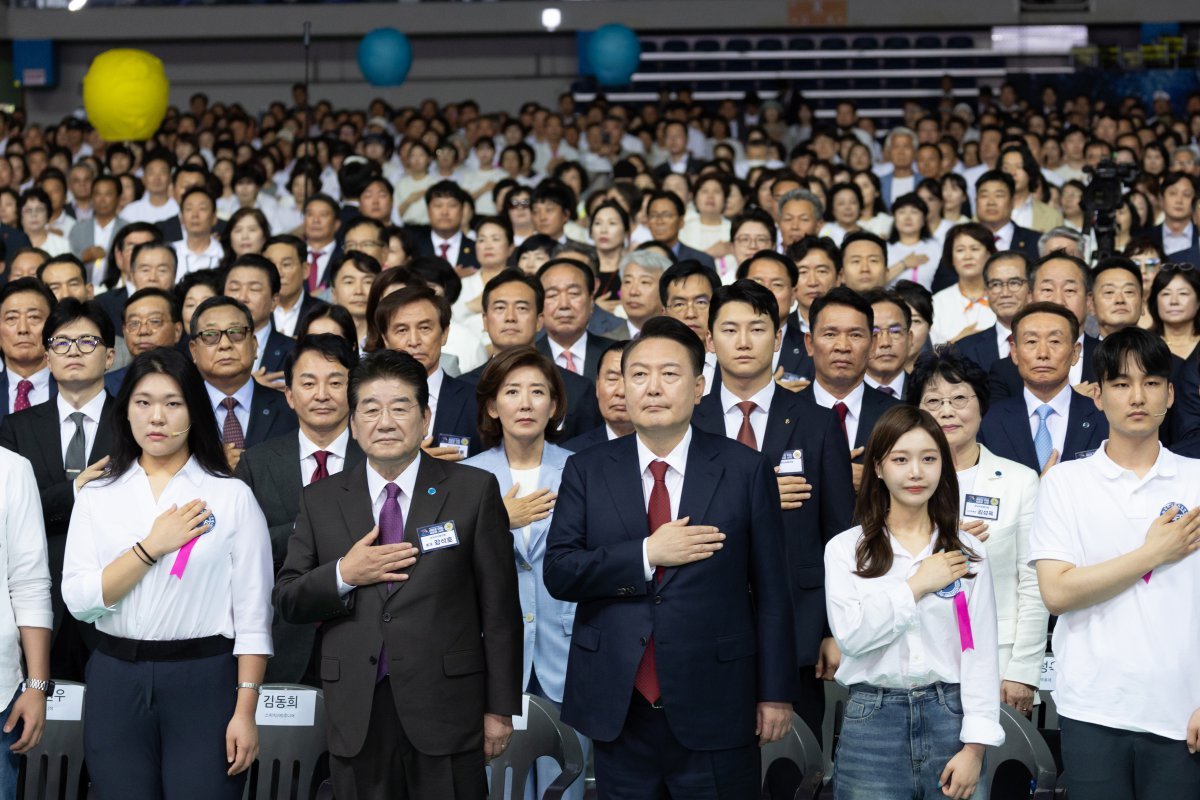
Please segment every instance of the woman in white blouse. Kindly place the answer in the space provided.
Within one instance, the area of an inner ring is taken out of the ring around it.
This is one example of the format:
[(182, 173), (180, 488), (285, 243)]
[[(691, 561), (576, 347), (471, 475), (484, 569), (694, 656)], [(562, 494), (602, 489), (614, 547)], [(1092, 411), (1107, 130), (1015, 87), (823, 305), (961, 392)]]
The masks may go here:
[(936, 345), (955, 341), (994, 325), (997, 319), (988, 302), (983, 271), (988, 260), (996, 251), (993, 233), (979, 223), (970, 222), (953, 227), (946, 237), (940, 260), (952, 268), (958, 279), (956, 283), (937, 292), (933, 297), (934, 322), (930, 332), (931, 341)]
[(896, 199), (891, 207), (895, 225), (888, 239), (888, 250), (887, 257), (888, 269), (887, 280), (890, 285), (901, 279), (911, 280), (930, 290), (943, 248), (933, 236), (927, 224), (928, 208), (916, 193), (908, 193)]
[(247, 769), (259, 753), (255, 713), (267, 658), (272, 654), (270, 593), (273, 582), (271, 547), (265, 519), (248, 487), (229, 476), (221, 441), (203, 382), (194, 365), (175, 349), (159, 348), (135, 358), (114, 405), (112, 457), (102, 475), (79, 491), (68, 532), (62, 588), (65, 605), (77, 619), (95, 623), (100, 640), (87, 668), (83, 747), (98, 798), (241, 798)]
[(989, 562), (979, 541), (958, 529), (958, 488), (950, 448), (939, 425), (928, 413), (900, 404), (881, 415), (865, 448), (863, 481), (854, 514), (861, 524), (831, 539), (825, 554), (826, 593), (829, 625), (843, 656), (834, 678), (851, 690), (834, 764), (834, 797), (839, 799), (917, 797), (971, 798), (977, 794), (985, 747), (1001, 744), (1005, 736), (999, 722), (996, 616)]

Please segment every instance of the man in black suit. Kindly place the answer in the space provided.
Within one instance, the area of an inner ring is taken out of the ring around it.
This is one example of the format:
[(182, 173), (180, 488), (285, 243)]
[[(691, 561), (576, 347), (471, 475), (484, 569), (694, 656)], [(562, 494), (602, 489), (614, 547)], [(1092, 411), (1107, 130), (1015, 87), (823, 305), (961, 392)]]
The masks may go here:
[(899, 294), (889, 289), (874, 289), (863, 295), (871, 305), (873, 313), (873, 342), (864, 379), (867, 386), (894, 398), (904, 399), (907, 382), (907, 373), (903, 370), (913, 345), (912, 322), (913, 313), (911, 308)]
[(132, 275), (133, 251), (142, 244), (163, 242), (161, 231), (152, 224), (144, 222), (135, 222), (127, 225), (114, 233), (108, 257), (109, 265), (109, 273), (116, 271), (120, 285), (114, 285), (103, 293), (96, 295), (95, 299), (109, 315), (115, 329), (121, 326), (124, 305), (129, 297), (137, 289)]
[(408, 354), (384, 349), (366, 358), (351, 374), (348, 391), (351, 433), (366, 454), (366, 462), (306, 488), (273, 598), (285, 620), (298, 624), (321, 623), (320, 672), (329, 718), (328, 737), (333, 788), (339, 800), (408, 797), (417, 800), (482, 800), (486, 795), (484, 764), (506, 748), (513, 731), (511, 716), (521, 713), (522, 623), (508, 522), (496, 477), (486, 472), (422, 455), (420, 445), (430, 422), (425, 368)]
[[(682, 322), (697, 336), (703, 348), (708, 339), (709, 317), (709, 304), (714, 293), (721, 285), (721, 280), (715, 271), (694, 260), (679, 261), (664, 271), (659, 280), (659, 295), (665, 314)], [(704, 380), (703, 394), (708, 396), (720, 382), (720, 371), (715, 353), (705, 352), (702, 373)]]
[(189, 352), (204, 380), (217, 421), (222, 431), (222, 438), (231, 471), (235, 469), (245, 448), (296, 430), (298, 422), (282, 393), (259, 385), (252, 377), (256, 348), (252, 315), (245, 305), (232, 298), (220, 295), (204, 300), (197, 308), (191, 320)]
[(43, 332), (45, 321), (57, 303), (52, 293), (35, 278), (27, 277), (8, 282), (0, 291), (0, 352), (3, 356), (4, 368), (0, 378), (0, 421), (9, 413), (21, 410), (53, 398), (57, 391), (55, 380), (47, 364)]
[(1039, 301), (1026, 306), (1013, 320), (1013, 344), (1011, 356), (1023, 381), (1022, 393), (993, 402), (982, 422), (978, 438), (995, 455), (1021, 463), (1041, 474), (1056, 463), (1090, 456), (1108, 434), (1108, 422), (1091, 398), (1076, 390), (1070, 380), (1070, 368), (1080, 357), (1082, 348), (1078, 341), (1079, 324), (1075, 314), (1058, 303)]
[[(176, 348), (182, 336), (182, 325), (180, 309), (173, 295), (156, 287), (147, 287), (134, 293), (126, 304), (123, 313), (123, 329), (126, 335), (123, 341), (131, 360), (141, 354), (159, 347)], [(105, 387), (110, 394), (117, 395), (128, 370), (127, 366), (107, 372), (105, 376)]]
[[(484, 328), (490, 338), (495, 355), (517, 346), (533, 346), (537, 332), (541, 329), (544, 304), (544, 292), (541, 284), (534, 276), (528, 276), (516, 269), (506, 269), (488, 282), (482, 295)], [(562, 430), (562, 437), (567, 440), (599, 426), (603, 421), (598, 409), (592, 381), (559, 366), (559, 372), (563, 380), (567, 398), (567, 414)], [(475, 386), (486, 367), (487, 363), (460, 376), (460, 380)]]
[[(790, 312), (799, 290), (800, 270), (793, 258), (768, 249), (759, 252), (738, 266), (736, 278), (750, 280), (767, 288), (776, 299), (781, 333), (781, 345), (772, 357), (774, 366), (773, 374), (789, 388), (797, 390), (811, 382), (813, 374), (812, 362), (804, 346), (804, 331), (797, 314)], [(804, 257), (828, 257), (827, 252), (811, 237), (807, 237), (796, 244), (793, 249), (799, 248)], [(829, 271), (830, 280), (821, 295), (836, 283), (837, 271), (831, 264)], [(812, 263), (806, 265), (806, 273), (813, 273)], [(806, 309), (819, 294), (808, 298)]]
[(832, 680), (841, 657), (827, 625), (823, 581), (823, 556), (825, 543), (850, 526), (854, 500), (848, 447), (836, 414), (813, 403), (810, 395), (781, 390), (772, 379), (771, 360), (781, 341), (777, 307), (771, 292), (757, 283), (741, 280), (717, 290), (710, 308), (710, 349), (716, 352), (722, 371), (722, 386), (699, 403), (693, 419), (697, 428), (734, 439), (763, 453), (776, 472), (787, 534), (785, 541), (794, 615), (799, 676), (793, 707), (819, 737), (824, 713), (824, 680)]
[(576, 259), (559, 257), (546, 262), (537, 270), (537, 277), (544, 290), (544, 306), (543, 317), (545, 336), (537, 338), (536, 348), (560, 367), (591, 380), (596, 376), (600, 356), (612, 340), (588, 333), (588, 327), (595, 310), (595, 273), (584, 263)]
[(340, 206), (331, 196), (317, 193), (310, 196), (305, 200), (303, 230), (307, 248), (306, 267), (306, 283), (307, 291), (314, 294), (330, 285), (330, 278), (328, 274), (329, 265), (341, 255), (342, 249), (337, 237), (340, 225)]
[(654, 239), (675, 255), (678, 261), (695, 260), (715, 271), (715, 263), (712, 257), (705, 253), (682, 244), (679, 240), (679, 234), (685, 222), (686, 207), (677, 194), (665, 190), (658, 190), (651, 193), (647, 211), (647, 222)]
[[(285, 361), (285, 398), (298, 417), (299, 432), (276, 437), (246, 450), (240, 460), (235, 474), (250, 486), (267, 519), (276, 571), (282, 566), (298, 513), (301, 489), (321, 479), (353, 467), (363, 460), (363, 452), (349, 434), (347, 388), (350, 371), (358, 363), (357, 354), (344, 339), (330, 333), (305, 336)], [(272, 633), (275, 651), (267, 667), (266, 683), (310, 683), (317, 678), (309, 669), (316, 633), (315, 626), (286, 624), (276, 612)]]
[(1018, 226), (1011, 220), (1015, 187), (1012, 177), (999, 169), (986, 171), (976, 182), (976, 210), (978, 220), (994, 234), (997, 251), (1014, 250), (1022, 253), (1031, 260), (1038, 258), (1038, 243), (1040, 236), (1038, 232)]
[(807, 400), (835, 412), (850, 448), (852, 479), (856, 491), (861, 482), (862, 469), (861, 456), (875, 424), (884, 411), (900, 401), (866, 385), (865, 377), (873, 342), (874, 315), (872, 307), (860, 294), (844, 287), (836, 287), (813, 303), (810, 309), (810, 333), (806, 334), (806, 346), (814, 364), (814, 382), (800, 393)]
[[(172, 198), (181, 205), (186, 193), (193, 188), (205, 188), (209, 178), (208, 172), (198, 165), (184, 164), (176, 169), (172, 177)], [(180, 212), (155, 223), (166, 243), (174, 243), (183, 240), (186, 235)], [(224, 229), (224, 221), (217, 218), (212, 229), (215, 235), (220, 236)]]
[(962, 338), (955, 343), (956, 348), (964, 355), (972, 360), (987, 373), (999, 359), (1008, 359), (1010, 348), (1011, 324), (1013, 316), (1030, 301), (1030, 260), (1024, 254), (1014, 251), (1000, 251), (990, 256), (983, 269), (988, 306), (996, 316), (997, 321), (993, 326)]
[(65, 614), (60, 591), (67, 530), (77, 491), (99, 475), (106, 465), (111, 445), (113, 402), (104, 389), (104, 372), (112, 362), (115, 333), (106, 313), (95, 303), (66, 298), (51, 311), (44, 328), (49, 343), (46, 359), (58, 385), (58, 394), (48, 400), (5, 417), (0, 427), (0, 445), (29, 459), (38, 485), (47, 538), (54, 618), (50, 665), (53, 676), (68, 680), (84, 681), (84, 669), (94, 641), (93, 628)]
[[(1070, 381), (1072, 386), (1095, 383), (1092, 356), (1100, 340), (1083, 332), (1083, 327), (1088, 314), (1088, 299), (1091, 288), (1091, 272), (1080, 258), (1054, 251), (1037, 261), (1030, 277), (1030, 300), (1056, 303), (1071, 312), (1076, 318), (1082, 357), (1071, 364)], [(989, 380), (993, 400), (1021, 395), (1024, 384), (1013, 358), (996, 360), (990, 369)]]
[(1200, 226), (1195, 225), (1195, 216), (1197, 193), (1196, 180), (1189, 175), (1181, 172), (1172, 172), (1164, 176), (1161, 186), (1162, 204), (1164, 219), (1162, 224), (1144, 229), (1144, 235), (1164, 253), (1168, 262), (1200, 264)]
[(225, 274), (223, 288), (224, 295), (236, 299), (250, 310), (255, 326), (254, 331), (257, 347), (253, 368), (265, 381), (273, 383), (281, 379), (284, 360), (295, 344), (294, 339), (274, 330), (272, 314), (278, 302), (281, 286), (279, 272), (271, 261), (264, 256), (248, 252), (237, 258)]
[(784, 530), (776, 479), (765, 457), (723, 437), (692, 427), (693, 409), (701, 397), (703, 350), (697, 337), (676, 319), (661, 317), (649, 321), (622, 357), (634, 434), (589, 448), (566, 461), (547, 543), (543, 580), (553, 597), (577, 603), (562, 711), (562, 720), (593, 739), (599, 798), (758, 798), (761, 785), (759, 746), (780, 738), (790, 729), (796, 672), (794, 633), (782, 534)]
[(430, 187), (424, 194), (430, 221), (429, 232), (416, 238), (415, 255), (434, 255), (446, 260), (451, 266), (477, 268), (479, 264), (473, 241), (462, 234), (462, 225), (465, 206), (468, 199), (464, 190), (455, 181), (443, 180)]
[(628, 344), (628, 340), (613, 341), (600, 357), (595, 385), (597, 402), (604, 424), (563, 443), (564, 448), (573, 452), (579, 452), (593, 445), (628, 435), (635, 430), (629, 417), (621, 367), (621, 357)]
[(422, 445), (427, 455), (457, 462), (482, 451), (477, 431), (477, 406), (473, 383), (449, 376), (441, 366), (442, 348), (447, 340), (451, 323), (451, 311), (443, 295), (426, 285), (411, 285), (393, 292), (382, 299), (376, 310), (375, 320), (386, 347), (409, 354), (425, 367), (429, 391), (431, 426)]
[(307, 259), (307, 247), (302, 239), (290, 234), (280, 234), (267, 240), (263, 255), (274, 264), (280, 278), (279, 298), (272, 315), (273, 329), (282, 335), (294, 338), (299, 323), (309, 312), (329, 304), (306, 291)]
[(685, 121), (677, 119), (666, 120), (663, 130), (664, 143), (667, 154), (667, 160), (653, 169), (652, 175), (661, 184), (664, 179), (671, 174), (696, 175), (703, 163), (692, 157), (688, 149), (688, 127)]

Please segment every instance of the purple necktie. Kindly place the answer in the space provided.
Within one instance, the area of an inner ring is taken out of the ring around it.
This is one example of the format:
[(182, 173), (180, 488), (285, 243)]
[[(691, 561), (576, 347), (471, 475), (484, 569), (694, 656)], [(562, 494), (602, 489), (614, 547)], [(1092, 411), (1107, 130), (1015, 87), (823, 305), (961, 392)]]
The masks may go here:
[[(385, 487), (386, 496), (379, 514), (379, 534), (377, 541), (380, 545), (398, 544), (404, 542), (404, 523), (403, 514), (398, 500), (401, 490), (397, 484), (389, 482)], [(389, 672), (385, 642), (381, 647), (377, 672), (377, 682), (383, 680)], [(390, 581), (386, 586), (389, 594), (393, 589), (393, 585)]]

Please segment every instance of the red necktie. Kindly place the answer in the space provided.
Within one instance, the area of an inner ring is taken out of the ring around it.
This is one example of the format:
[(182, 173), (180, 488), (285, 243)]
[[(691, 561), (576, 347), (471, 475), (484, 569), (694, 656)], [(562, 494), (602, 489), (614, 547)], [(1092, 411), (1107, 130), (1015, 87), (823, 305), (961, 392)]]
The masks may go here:
[[(665, 477), (668, 466), (666, 462), (655, 460), (649, 466), (654, 482), (648, 505), (648, 520), (650, 535), (671, 519), (670, 502), (668, 491), (665, 482)], [(647, 642), (642, 659), (638, 666), (635, 676), (634, 688), (652, 705), (658, 702), (661, 696), (657, 674), (653, 633)], [(664, 570), (660, 565), (654, 569), (656, 582), (661, 582)]]
[(16, 395), (13, 406), (13, 411), (16, 412), (28, 409), (31, 405), (29, 397), (33, 389), (33, 385), (31, 381), (23, 379), (18, 382)]
[(313, 472), (310, 480), (310, 484), (318, 481), (329, 476), (327, 468), (327, 460), (330, 453), (324, 450), (318, 450), (312, 454), (317, 463), (317, 465)]
[(848, 412), (848, 407), (843, 401), (838, 401), (833, 405), (833, 409), (837, 414), (839, 418), (840, 424), (844, 434), (849, 440), (846, 423), (846, 419)]
[(450, 247), (450, 243), (443, 242), (438, 245), (440, 249), (441, 253), (441, 258), (448, 261), (448, 251)]
[(579, 370), (577, 364), (574, 359), (573, 354), (570, 350), (564, 350), (562, 354), (565, 362), (565, 368), (572, 373), (579, 374)]
[(756, 450), (758, 449), (756, 435), (751, 424), (751, 413), (757, 408), (757, 404), (752, 401), (744, 401), (737, 403), (737, 408), (742, 412), (743, 416), (742, 423), (737, 435), (737, 441), (742, 444)]
[(227, 397), (220, 403), (227, 411), (223, 425), (222, 438), (224, 444), (231, 444), (237, 449), (245, 448), (244, 433), (241, 425), (234, 411), (239, 402), (233, 397)]
[(314, 292), (318, 289), (319, 275), (319, 258), (323, 255), (323, 251), (317, 250), (310, 250), (308, 281), (308, 288), (309, 292)]

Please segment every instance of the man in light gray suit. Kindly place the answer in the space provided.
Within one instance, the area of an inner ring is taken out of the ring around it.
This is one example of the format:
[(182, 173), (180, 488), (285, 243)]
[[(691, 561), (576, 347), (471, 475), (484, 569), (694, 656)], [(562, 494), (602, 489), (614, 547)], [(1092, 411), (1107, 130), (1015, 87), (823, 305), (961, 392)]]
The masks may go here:
[(93, 216), (91, 220), (82, 221), (72, 227), (69, 236), (69, 242), (73, 253), (88, 265), (93, 285), (99, 286), (104, 277), (104, 263), (113, 235), (127, 223), (117, 216), (118, 201), (121, 190), (119, 179), (105, 174), (94, 181), (92, 196)]

